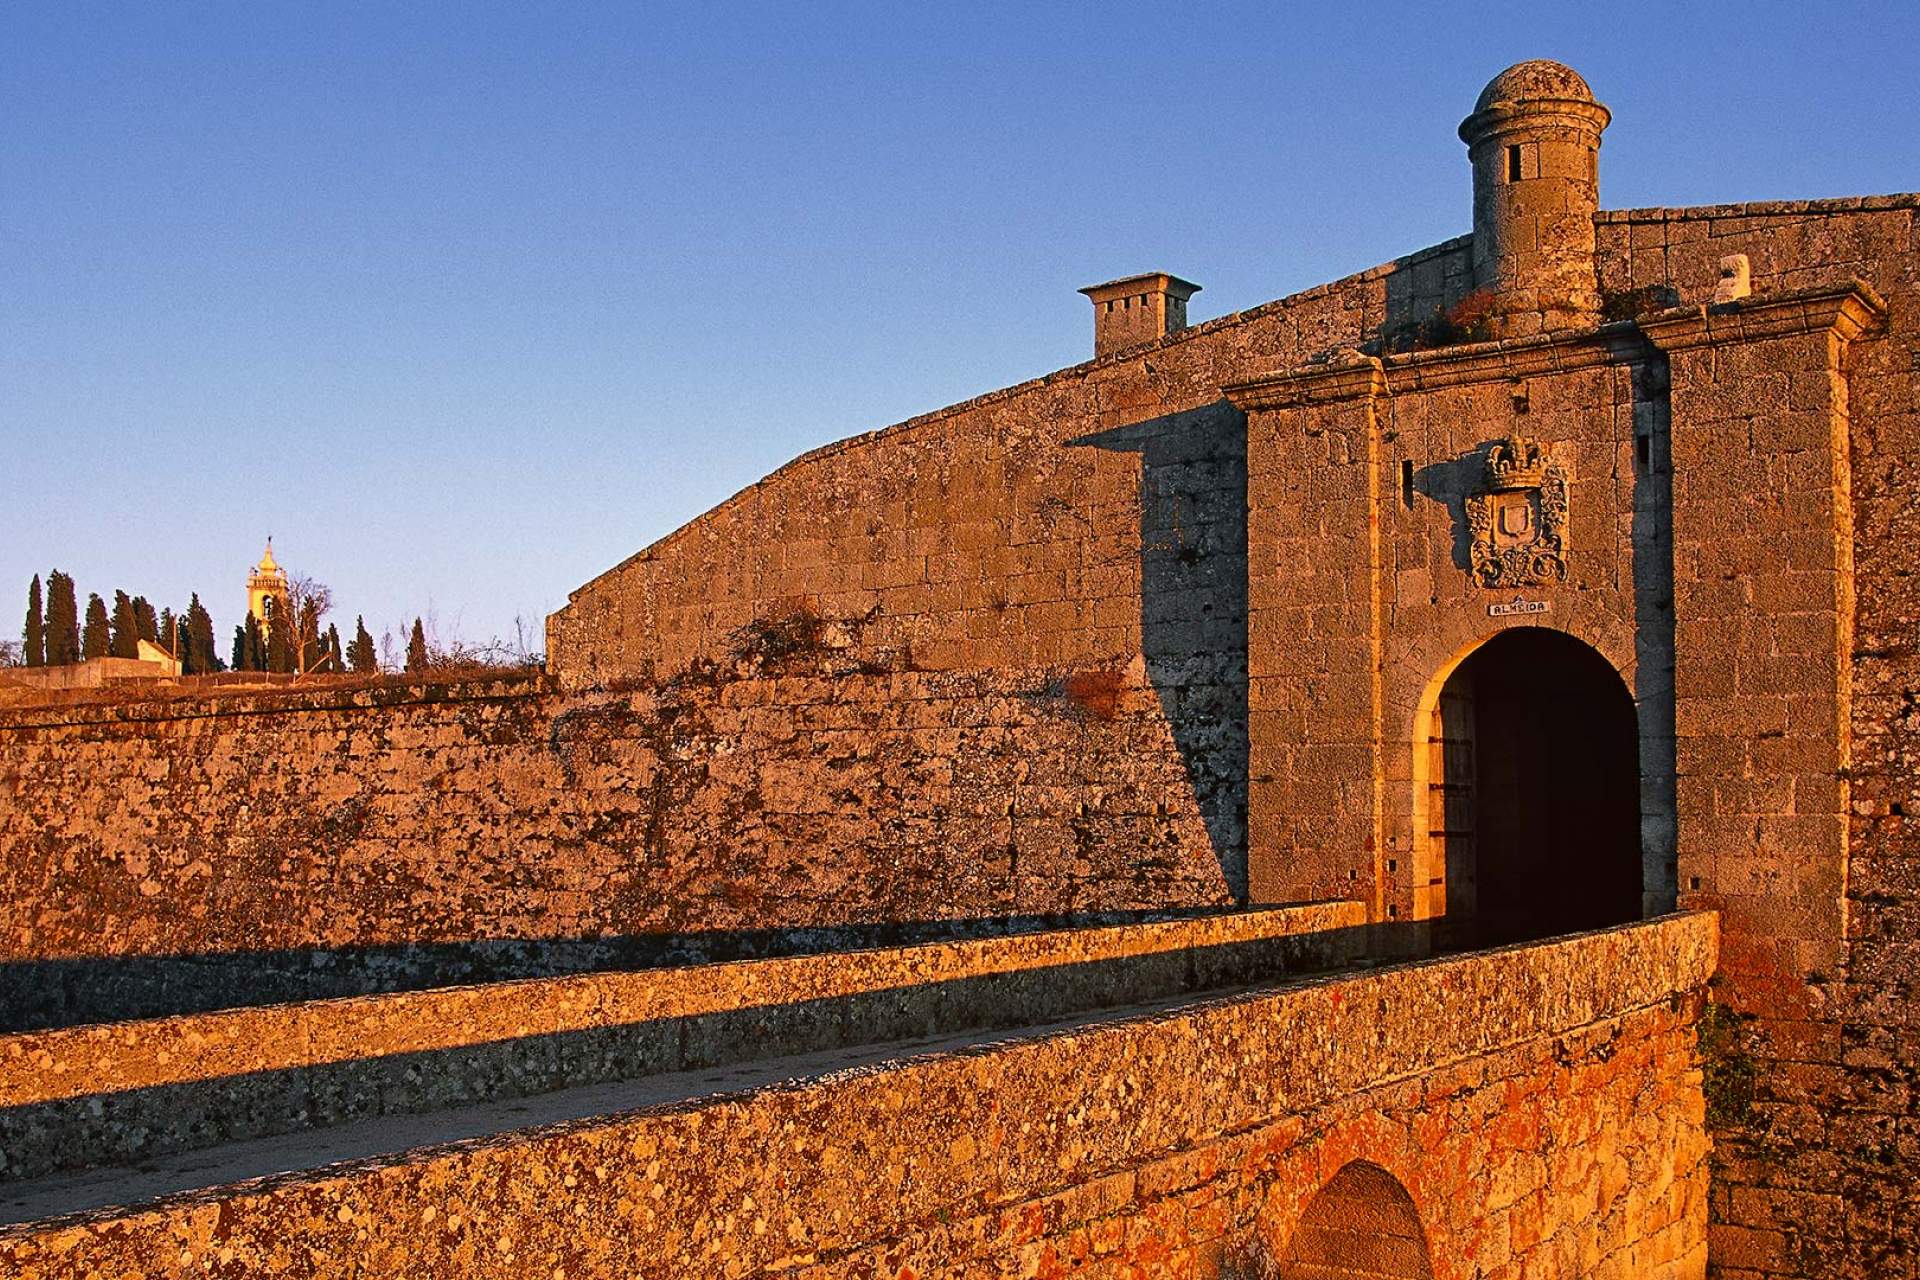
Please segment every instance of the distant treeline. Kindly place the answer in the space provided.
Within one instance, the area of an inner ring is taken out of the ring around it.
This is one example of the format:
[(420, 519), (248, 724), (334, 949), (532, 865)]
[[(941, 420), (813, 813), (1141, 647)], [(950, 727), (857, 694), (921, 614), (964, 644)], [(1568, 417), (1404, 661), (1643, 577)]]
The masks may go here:
[(22, 661), (28, 666), (65, 665), (103, 657), (137, 658), (143, 639), (181, 660), (183, 671), (208, 672), (224, 669), (215, 651), (213, 621), (195, 592), (185, 610), (177, 614), (169, 607), (157, 611), (147, 598), (116, 590), (111, 611), (99, 593), (89, 594), (83, 622), (73, 577), (56, 569), (47, 576), (44, 601), (40, 576), (35, 575), (29, 588)]
[[(44, 591), (38, 574), (29, 585), (21, 662), (30, 667), (67, 665), (104, 657), (139, 658), (142, 640), (180, 662), (182, 674), (204, 674), (227, 670), (297, 673), (374, 673), (382, 670), (374, 640), (358, 616), (353, 641), (344, 647), (336, 625), (320, 625), (332, 602), (328, 588), (302, 579), (284, 601), (288, 626), (249, 614), (235, 627), (229, 656), (224, 662), (216, 650), (214, 622), (195, 592), (184, 610), (155, 609), (146, 597), (115, 590), (111, 609), (99, 593), (90, 593), (83, 616), (73, 577), (56, 569), (47, 575)], [(424, 669), (428, 662), (417, 619), (405, 659), (407, 671)]]

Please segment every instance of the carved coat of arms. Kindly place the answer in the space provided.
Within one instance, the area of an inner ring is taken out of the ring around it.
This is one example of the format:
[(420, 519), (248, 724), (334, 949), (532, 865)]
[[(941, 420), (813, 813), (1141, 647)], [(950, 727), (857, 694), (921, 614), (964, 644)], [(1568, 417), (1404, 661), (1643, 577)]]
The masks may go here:
[(1548, 460), (1540, 443), (1516, 433), (1493, 445), (1487, 456), (1484, 490), (1465, 499), (1470, 535), (1471, 574), (1480, 585), (1491, 588), (1540, 585), (1565, 579), (1565, 563), (1568, 492), (1562, 468)]

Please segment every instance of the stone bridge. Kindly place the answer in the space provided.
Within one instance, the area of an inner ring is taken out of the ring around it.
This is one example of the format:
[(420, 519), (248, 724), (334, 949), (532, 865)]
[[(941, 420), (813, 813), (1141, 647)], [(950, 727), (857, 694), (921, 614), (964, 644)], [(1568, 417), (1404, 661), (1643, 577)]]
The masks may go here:
[(747, 1277), (923, 1279), (936, 1276), (1253, 1277), (1701, 1276), (1705, 1273), (1708, 1165), (1696, 1023), (1717, 958), (1716, 917), (1692, 913), (1504, 949), (1400, 963), (1363, 962), (1384, 943), (1355, 904), (1328, 904), (830, 955), (538, 980), (250, 1009), (0, 1036), (0, 1133), (9, 1160), (0, 1189), (0, 1272), (13, 1277)]

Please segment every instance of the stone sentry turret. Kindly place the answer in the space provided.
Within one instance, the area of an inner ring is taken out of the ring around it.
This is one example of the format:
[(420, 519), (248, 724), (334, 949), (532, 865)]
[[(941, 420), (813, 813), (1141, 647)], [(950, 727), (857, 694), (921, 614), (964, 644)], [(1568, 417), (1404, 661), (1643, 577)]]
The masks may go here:
[(1494, 295), (1486, 332), (1493, 338), (1521, 337), (1549, 329), (1584, 327), (1598, 323), (1600, 303), (1595, 265), (1594, 216), (1598, 209), (1598, 148), (1611, 116), (1579, 74), (1557, 62), (1536, 59), (1512, 66), (1489, 82), (1459, 130), (1473, 163), (1473, 269), (1476, 286)]

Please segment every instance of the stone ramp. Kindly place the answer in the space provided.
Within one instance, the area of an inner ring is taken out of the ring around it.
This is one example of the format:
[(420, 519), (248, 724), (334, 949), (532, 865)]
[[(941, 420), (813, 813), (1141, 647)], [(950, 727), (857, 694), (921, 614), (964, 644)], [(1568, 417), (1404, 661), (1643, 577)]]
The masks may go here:
[(1327, 903), (1073, 930), (1056, 930), (837, 953), (509, 982), (272, 1006), (0, 1036), (0, 1187), (92, 1166), (132, 1168), (184, 1152), (307, 1131), (406, 1117), (746, 1062), (1043, 1023), (1072, 1015), (1335, 968), (1360, 955), (1364, 931), (1357, 903)]
[(100, 1168), (0, 1186), (0, 1226), (148, 1205), (187, 1193), (288, 1176), (331, 1174), (340, 1165), (376, 1166), (449, 1144), (530, 1133), (546, 1127), (657, 1108), (714, 1102), (772, 1085), (807, 1085), (839, 1072), (894, 1066), (918, 1057), (1042, 1037), (1112, 1021), (1160, 1014), (1192, 1001), (1172, 999), (1089, 1013), (1083, 1016), (992, 1035), (968, 1033), (816, 1051), (561, 1090), (543, 1094), (408, 1115), (389, 1116), (162, 1156), (131, 1167)]
[[(671, 1099), (664, 1079), (412, 1119), (362, 1158), (237, 1182), (220, 1181), (264, 1166), (201, 1164), (185, 1188), (132, 1208), (97, 1208), (0, 1227), (0, 1273), (16, 1280), (138, 1275), (149, 1280), (370, 1277), (782, 1277), (788, 1280), (1062, 1274), (1209, 1276), (1283, 1257), (1316, 1194), (1344, 1167), (1364, 1162), (1406, 1189), (1438, 1274), (1624, 1275), (1689, 1280), (1704, 1271), (1708, 1147), (1694, 1025), (1718, 956), (1716, 918), (1699, 912), (1490, 952), (1314, 977), (1229, 994), (1129, 1007), (1002, 1035), (959, 1035), (688, 1074)], [(278, 1164), (356, 1154), (336, 1147)], [(77, 1207), (85, 1190), (69, 1183), (64, 1204)]]

